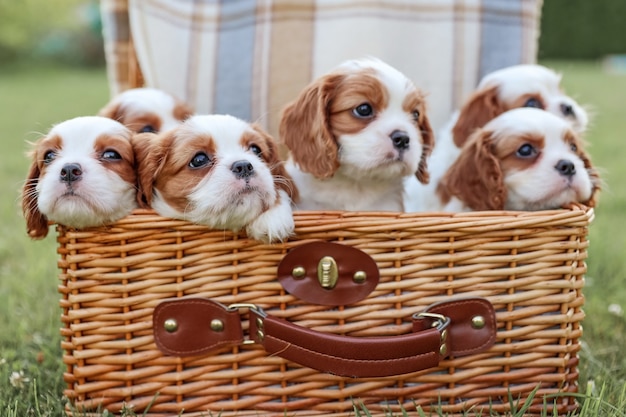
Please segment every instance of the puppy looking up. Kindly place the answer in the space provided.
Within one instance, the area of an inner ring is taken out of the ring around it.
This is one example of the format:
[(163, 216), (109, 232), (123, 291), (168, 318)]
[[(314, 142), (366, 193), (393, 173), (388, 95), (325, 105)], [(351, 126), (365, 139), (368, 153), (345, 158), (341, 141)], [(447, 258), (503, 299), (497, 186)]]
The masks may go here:
[(600, 179), (583, 148), (584, 144), (569, 123), (551, 113), (533, 108), (519, 108), (504, 113), (477, 130), (470, 136), (457, 159), (443, 177), (437, 188), (437, 193), (447, 211), (488, 210), (543, 210), (560, 208), (572, 203), (581, 203), (593, 207), (600, 187)]
[(192, 109), (186, 104), (164, 91), (153, 88), (135, 88), (124, 91), (116, 96), (99, 111), (98, 115), (116, 120), (123, 124), (136, 133), (147, 132), (155, 133), (173, 128), (181, 123), (193, 114)]
[(516, 65), (487, 74), (479, 83), (476, 89), (439, 133), (434, 150), (429, 162), (431, 177), (430, 183), (426, 185), (420, 184), (414, 180), (406, 181), (406, 211), (437, 211), (443, 209), (436, 195), (436, 188), (441, 178), (460, 153), (461, 148), (472, 132), (506, 111), (521, 107), (529, 107), (543, 109), (565, 120), (576, 132), (583, 132), (588, 125), (588, 116), (584, 109), (573, 99), (565, 94), (560, 87), (561, 76), (550, 69), (539, 65)]
[(297, 198), (297, 191), (279, 159), (277, 146), (273, 139), (259, 127), (227, 115), (198, 115), (190, 118), (179, 126), (156, 137), (152, 134), (141, 134), (134, 137), (139, 163), (139, 181), (145, 202), (162, 216), (185, 220), (218, 229), (229, 229), (235, 231), (245, 228), (249, 237), (266, 242), (285, 240), (293, 231), (294, 227), (291, 204), (291, 198)]
[(115, 221), (129, 214), (136, 206), (136, 179), (134, 154), (131, 145), (132, 132), (120, 123), (104, 117), (90, 116), (71, 119), (58, 124), (34, 144), (31, 156), (32, 160), (27, 178), (22, 191), (22, 208), (27, 224), (27, 230), (30, 237), (34, 239), (44, 238), (48, 232), (48, 220), (72, 227), (81, 228), (101, 225)]
[(303, 210), (403, 211), (403, 177), (415, 175), (420, 182), (428, 182), (427, 158), (431, 151), (434, 139), (427, 115), (424, 96), (418, 88), (399, 71), (375, 58), (348, 61), (309, 84), (295, 100), (284, 109), (279, 129), (281, 139), (291, 152), (286, 166), (300, 192), (300, 202), (296, 208)]

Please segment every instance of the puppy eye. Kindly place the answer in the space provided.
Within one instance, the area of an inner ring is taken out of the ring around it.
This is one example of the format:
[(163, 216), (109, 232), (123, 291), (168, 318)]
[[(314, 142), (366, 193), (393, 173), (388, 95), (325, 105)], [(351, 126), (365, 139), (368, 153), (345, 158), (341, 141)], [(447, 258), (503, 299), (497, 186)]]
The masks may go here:
[(253, 152), (255, 155), (260, 156), (261, 156), (262, 151), (260, 147), (254, 144), (252, 144), (251, 146), (250, 144), (249, 150)]
[(102, 157), (100, 157), (104, 160), (120, 160), (122, 159), (119, 153), (113, 150), (107, 150), (102, 153)]
[(532, 145), (528, 144), (523, 144), (517, 151), (517, 156), (524, 158), (532, 157), (533, 156), (537, 153), (535, 148)]
[(203, 167), (209, 164), (211, 161), (210, 157), (205, 153), (203, 152), (198, 152), (192, 159), (189, 163), (188, 165), (189, 167), (194, 169)]
[(49, 151), (48, 151), (44, 154), (43, 161), (46, 164), (48, 164), (52, 162), (56, 157), (56, 152), (51, 150)]
[(363, 103), (353, 109), (353, 113), (356, 117), (361, 118), (369, 118), (373, 117), (374, 113), (372, 106), (368, 103)]
[(157, 131), (158, 130), (151, 125), (144, 125), (139, 131), (139, 133), (156, 133)]
[(574, 152), (577, 152), (578, 150), (578, 148), (576, 144), (575, 143), (571, 143), (570, 145), (570, 149)]
[(414, 110), (412, 113), (413, 118), (416, 122), (417, 121), (419, 120), (420, 112), (418, 110)]
[(524, 103), (523, 107), (531, 107), (536, 108), (543, 109), (543, 107), (541, 103), (538, 99), (534, 98), (530, 98)]

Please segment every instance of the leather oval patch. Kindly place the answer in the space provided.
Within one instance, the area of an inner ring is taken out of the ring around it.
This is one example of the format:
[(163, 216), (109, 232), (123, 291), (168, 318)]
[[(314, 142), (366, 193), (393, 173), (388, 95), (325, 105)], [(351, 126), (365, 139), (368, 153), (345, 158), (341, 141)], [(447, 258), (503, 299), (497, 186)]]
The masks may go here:
[(330, 305), (335, 306), (352, 304), (364, 299), (375, 289), (379, 281), (379, 271), (375, 261), (366, 253), (356, 248), (339, 244), (319, 241), (305, 244), (294, 248), (287, 253), (278, 266), (278, 279), (285, 290), (302, 300), (319, 305)]

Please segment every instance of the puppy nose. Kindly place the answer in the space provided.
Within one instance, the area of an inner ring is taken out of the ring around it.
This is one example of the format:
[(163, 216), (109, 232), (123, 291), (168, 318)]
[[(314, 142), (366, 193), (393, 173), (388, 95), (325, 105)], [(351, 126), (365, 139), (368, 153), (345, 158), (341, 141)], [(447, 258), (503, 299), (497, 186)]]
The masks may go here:
[(571, 161), (565, 160), (560, 160), (555, 166), (555, 168), (561, 175), (568, 176), (568, 177), (573, 176), (576, 172), (575, 166), (574, 165)]
[(566, 103), (562, 103), (560, 106), (561, 111), (565, 117), (573, 117), (575, 118), (576, 116), (572, 105)]
[(82, 177), (82, 169), (80, 165), (76, 163), (72, 163), (66, 164), (62, 167), (60, 174), (60, 180), (69, 184), (76, 181), (80, 180)]
[(240, 160), (242, 161), (237, 161), (233, 163), (230, 170), (234, 173), (237, 178), (246, 178), (254, 174), (254, 169), (251, 163), (245, 160)]
[(395, 148), (399, 150), (406, 150), (409, 146), (410, 139), (407, 133), (400, 130), (396, 130), (391, 133), (390, 137)]

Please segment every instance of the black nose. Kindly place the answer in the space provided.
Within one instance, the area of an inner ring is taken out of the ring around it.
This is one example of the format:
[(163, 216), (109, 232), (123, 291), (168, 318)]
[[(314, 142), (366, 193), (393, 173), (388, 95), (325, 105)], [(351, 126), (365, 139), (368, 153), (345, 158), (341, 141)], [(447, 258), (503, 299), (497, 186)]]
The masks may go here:
[(251, 163), (242, 159), (241, 161), (237, 161), (233, 163), (230, 170), (234, 173), (237, 178), (246, 178), (254, 174), (254, 169)]
[(82, 169), (80, 165), (76, 163), (72, 163), (66, 164), (62, 167), (60, 174), (60, 180), (69, 184), (76, 181), (80, 180), (82, 177)]
[(574, 165), (571, 161), (565, 160), (560, 160), (555, 166), (555, 168), (561, 175), (568, 176), (568, 177), (573, 176), (576, 172), (575, 166)]
[(396, 130), (391, 133), (390, 137), (392, 141), (395, 148), (399, 150), (404, 150), (409, 148), (410, 139), (407, 133), (399, 130)]
[(560, 106), (560, 108), (564, 116), (569, 117), (576, 117), (574, 110), (572, 105), (564, 103), (563, 102)]

